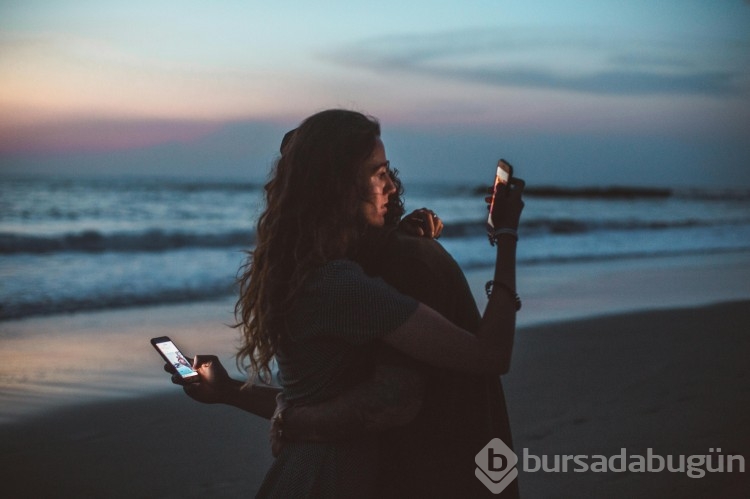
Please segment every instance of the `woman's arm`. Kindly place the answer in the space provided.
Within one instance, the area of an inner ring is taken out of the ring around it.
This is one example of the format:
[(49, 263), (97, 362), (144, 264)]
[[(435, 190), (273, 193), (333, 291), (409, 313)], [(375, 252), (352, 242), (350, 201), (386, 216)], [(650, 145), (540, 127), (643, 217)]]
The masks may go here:
[(283, 429), (283, 440), (326, 441), (354, 438), (365, 433), (382, 431), (409, 423), (419, 412), (423, 398), (424, 379), (420, 373), (411, 368), (387, 364), (378, 364), (370, 378), (333, 399), (311, 405), (297, 405), (286, 407), (283, 412), (283, 423), (277, 426)]
[(199, 373), (201, 381), (194, 383), (185, 383), (174, 371), (173, 365), (165, 364), (164, 369), (172, 374), (172, 382), (181, 385), (186, 394), (198, 402), (209, 404), (224, 404), (233, 406), (269, 420), (273, 415), (276, 408), (276, 396), (281, 392), (280, 388), (267, 385), (248, 385), (241, 381), (231, 378), (216, 355), (198, 355), (192, 360), (193, 369)]
[[(284, 431), (286, 439), (314, 441), (328, 441), (355, 437), (365, 432), (378, 431), (405, 424), (413, 419), (421, 407), (424, 380), (421, 374), (413, 368), (388, 364), (377, 364), (373, 374), (370, 378), (333, 399), (311, 405), (288, 407), (285, 411)], [(180, 384), (190, 397), (201, 403), (231, 405), (244, 411), (270, 420), (277, 409), (277, 397), (283, 392), (279, 387), (264, 385), (250, 385), (230, 377), (218, 358), (213, 355), (197, 355), (193, 362), (193, 368), (200, 374), (200, 383), (186, 383), (175, 373), (172, 378), (174, 384)], [(174, 368), (167, 363), (164, 369), (173, 374)]]
[[(495, 283), (476, 336), (456, 326), (432, 309), (421, 304), (408, 320), (395, 330), (383, 338), (386, 343), (417, 359), (436, 366), (470, 372), (504, 374), (509, 368), (515, 329), (516, 300), (514, 291), (516, 287), (515, 271), (517, 238), (511, 233), (503, 233), (497, 237), (497, 248), (494, 278)], [(522, 195), (524, 184), (521, 179), (513, 179), (513, 187), (506, 196), (501, 193), (497, 194), (493, 216), (495, 227), (516, 230), (523, 206)]]

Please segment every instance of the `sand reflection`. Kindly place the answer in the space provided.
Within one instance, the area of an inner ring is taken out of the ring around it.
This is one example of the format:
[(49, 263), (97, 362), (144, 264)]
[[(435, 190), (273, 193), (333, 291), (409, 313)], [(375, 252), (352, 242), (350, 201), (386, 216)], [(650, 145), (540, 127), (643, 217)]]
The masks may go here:
[(174, 388), (162, 368), (163, 362), (148, 342), (152, 336), (170, 335), (188, 356), (198, 353), (217, 353), (229, 368), (234, 366), (232, 355), (237, 332), (224, 324), (231, 324), (231, 304), (224, 302), (207, 303), (58, 316), (5, 322), (0, 324), (0, 341), (4, 360), (0, 365), (0, 422), (11, 420), (27, 413), (70, 403), (74, 404), (92, 399), (138, 395), (148, 391)]

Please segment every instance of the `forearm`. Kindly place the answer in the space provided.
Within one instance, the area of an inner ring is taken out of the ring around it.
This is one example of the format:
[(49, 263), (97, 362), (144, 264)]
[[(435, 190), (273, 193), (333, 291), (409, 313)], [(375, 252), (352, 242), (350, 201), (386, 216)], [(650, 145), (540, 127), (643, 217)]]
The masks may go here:
[(284, 413), (283, 435), (285, 439), (309, 441), (331, 441), (352, 438), (368, 433), (381, 431), (408, 423), (416, 416), (421, 406), (423, 394), (423, 378), (419, 373), (411, 369), (389, 365), (377, 365), (373, 377), (337, 397), (328, 401), (312, 405), (300, 405), (289, 407)]
[(516, 303), (515, 299), (516, 281), (516, 239), (511, 236), (503, 235), (498, 238), (497, 245), (497, 257), (491, 294), (476, 336), (489, 352), (494, 352), (496, 356), (496, 366), (494, 370), (501, 375), (509, 370), (514, 340), (516, 316)]
[(476, 337), (494, 357), (495, 373), (504, 374), (509, 370), (515, 331), (516, 312), (520, 307), (520, 300), (516, 292), (516, 251), (518, 239), (517, 230), (524, 205), (522, 198), (525, 182), (517, 178), (512, 178), (504, 189), (495, 193), (493, 198), (495, 202), (491, 216), (494, 228), (489, 238), (497, 245), (494, 281), (488, 288), (489, 300)]
[(223, 403), (233, 406), (250, 413), (268, 419), (272, 417), (276, 408), (276, 396), (281, 392), (280, 388), (267, 385), (248, 385), (240, 381), (232, 379), (224, 396)]

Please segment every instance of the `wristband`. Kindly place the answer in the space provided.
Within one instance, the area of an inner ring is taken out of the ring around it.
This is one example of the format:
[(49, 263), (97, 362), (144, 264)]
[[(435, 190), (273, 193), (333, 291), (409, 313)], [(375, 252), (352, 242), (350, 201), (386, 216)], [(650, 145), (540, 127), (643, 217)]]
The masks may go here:
[(508, 292), (514, 300), (515, 304), (515, 310), (518, 311), (522, 308), (522, 302), (518, 294), (505, 283), (491, 280), (485, 284), (485, 289), (488, 299), (492, 296), (493, 289), (496, 284)]
[(492, 232), (488, 231), (488, 237), (491, 245), (494, 246), (497, 242), (498, 236), (505, 234), (509, 235), (518, 241), (518, 234), (516, 230), (508, 228), (501, 228), (493, 230)]
[(290, 406), (287, 406), (277, 412), (272, 418), (272, 423), (275, 428), (276, 436), (279, 440), (282, 440), (284, 436), (284, 432), (283, 430), (285, 417), (284, 414), (288, 410)]

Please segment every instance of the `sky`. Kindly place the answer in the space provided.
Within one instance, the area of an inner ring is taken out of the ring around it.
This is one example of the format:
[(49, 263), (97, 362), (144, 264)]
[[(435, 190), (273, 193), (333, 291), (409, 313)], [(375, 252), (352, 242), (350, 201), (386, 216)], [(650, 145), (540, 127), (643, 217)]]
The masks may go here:
[(314, 112), (336, 106), (361, 111), (379, 118), (388, 155), (405, 180), (484, 181), (500, 156), (514, 164), (517, 175), (536, 185), (750, 186), (750, 2), (741, 0), (547, 0), (375, 1), (345, 0), (212, 1), (0, 0), (0, 174), (113, 175), (166, 175), (263, 179), (268, 173), (283, 133)]

